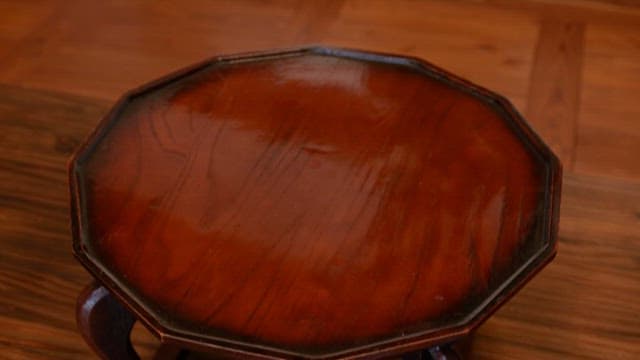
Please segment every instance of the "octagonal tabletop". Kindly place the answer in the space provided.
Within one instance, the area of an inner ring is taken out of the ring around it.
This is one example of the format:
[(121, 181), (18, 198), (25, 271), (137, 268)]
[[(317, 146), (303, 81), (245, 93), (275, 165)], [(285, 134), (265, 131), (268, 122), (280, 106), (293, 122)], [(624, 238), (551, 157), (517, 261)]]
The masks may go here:
[(143, 321), (165, 339), (244, 354), (317, 358), (387, 354), (453, 340), (474, 328), (554, 255), (560, 175), (559, 162), (504, 99), (416, 59), (338, 49), (309, 48), (290, 51), (215, 58), (127, 94), (73, 159), (71, 171), (76, 254), (85, 266), (134, 310)]

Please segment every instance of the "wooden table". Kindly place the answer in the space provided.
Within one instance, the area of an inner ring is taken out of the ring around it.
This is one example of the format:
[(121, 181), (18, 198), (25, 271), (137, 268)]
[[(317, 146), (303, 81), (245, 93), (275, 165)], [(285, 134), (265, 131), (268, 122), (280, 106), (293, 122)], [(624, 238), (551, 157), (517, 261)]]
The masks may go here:
[[(165, 343), (258, 359), (281, 357), (300, 359), (368, 359), (410, 354), (410, 359), (447, 348), (451, 344), (465, 339), (556, 255), (561, 183), (560, 162), (506, 100), (417, 58), (325, 47), (307, 47), (288, 50), (216, 57), (132, 91), (115, 106), (70, 161), (71, 212), (74, 254), (103, 287), (83, 293), (79, 299), (79, 328), (89, 343), (108, 358), (120, 359), (131, 349), (128, 345), (109, 355), (117, 337), (126, 345), (132, 317), (122, 316), (121, 326), (106, 313), (127, 313), (120, 308), (104, 311), (108, 291)], [(458, 359), (458, 355), (428, 355), (428, 359)], [(116, 334), (103, 335), (110, 328), (120, 329)]]
[[(518, 8), (509, 1), (494, 0), (481, 3), (459, 1), (391, 2), (278, 2), (268, 5), (240, 2), (205, 4), (201, 2), (130, 4), (126, 2), (0, 2), (0, 289), (0, 353), (9, 359), (58, 358), (87, 358), (91, 354), (76, 331), (73, 311), (76, 294), (90, 278), (70, 254), (66, 159), (99, 120), (121, 92), (165, 73), (214, 54), (318, 43), (401, 53), (422, 57), (509, 97), (563, 160), (565, 173), (561, 214), (559, 254), (555, 261), (480, 329), (472, 349), (475, 359), (523, 358), (609, 358), (634, 359), (640, 351), (640, 169), (640, 131), (638, 99), (640, 88), (640, 9), (630, 1), (524, 1)], [(143, 354), (152, 354), (158, 343), (142, 329), (134, 330), (134, 342)]]

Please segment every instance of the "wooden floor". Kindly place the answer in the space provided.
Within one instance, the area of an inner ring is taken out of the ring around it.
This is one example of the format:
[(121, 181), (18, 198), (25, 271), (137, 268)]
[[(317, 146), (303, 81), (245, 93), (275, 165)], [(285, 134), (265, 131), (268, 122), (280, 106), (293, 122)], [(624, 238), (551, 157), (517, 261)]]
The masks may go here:
[[(72, 257), (69, 227), (66, 159), (123, 91), (211, 55), (316, 43), (416, 55), (509, 97), (562, 159), (565, 171), (558, 258), (479, 330), (473, 349), (474, 359), (639, 359), (640, 347), (640, 2), (632, 0), (584, 1), (575, 0), (397, 1), (146, 1), (0, 0), (0, 359), (86, 359), (92, 356), (75, 329), (74, 298), (90, 277)], [(143, 328), (134, 332), (135, 345), (148, 356), (158, 344)]]

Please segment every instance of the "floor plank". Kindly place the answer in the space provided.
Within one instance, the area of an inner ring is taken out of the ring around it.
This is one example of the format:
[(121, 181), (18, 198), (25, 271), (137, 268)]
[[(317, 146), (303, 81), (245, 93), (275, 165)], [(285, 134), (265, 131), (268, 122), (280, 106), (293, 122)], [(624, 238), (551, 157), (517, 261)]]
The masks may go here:
[(584, 24), (567, 22), (547, 21), (541, 23), (533, 68), (530, 79), (530, 88), (528, 96), (527, 119), (551, 147), (561, 160), (566, 170), (572, 170), (574, 161), (577, 132), (579, 105), (579, 94), (581, 85), (583, 49)]
[[(90, 281), (90, 277), (71, 255), (66, 162), (71, 153), (105, 113), (110, 102), (83, 97), (22, 89), (0, 84), (0, 250), (0, 357), (12, 359), (86, 359), (92, 354), (83, 343), (76, 330), (74, 313), (75, 299), (80, 289)], [(149, 340), (143, 336), (137, 336), (136, 341), (142, 349), (148, 348)]]
[(589, 26), (586, 37), (583, 84), (577, 149), (576, 158), (576, 171), (591, 174), (602, 174), (630, 179), (640, 179), (640, 127), (638, 121), (640, 117), (640, 108), (637, 103), (640, 98), (640, 22), (637, 27), (615, 26)]
[(35, 35), (2, 62), (6, 66), (0, 67), (0, 81), (26, 87), (83, 94), (88, 96), (115, 100), (122, 92), (165, 73), (217, 54), (320, 43), (400, 53), (419, 56), (508, 96), (520, 109), (524, 108), (528, 87), (528, 78), (537, 31), (536, 23), (526, 14), (492, 8), (480, 9), (443, 2), (408, 2), (402, 7), (383, 1), (322, 2), (327, 6), (310, 5), (306, 2), (275, 1), (269, 6), (253, 6), (251, 2), (226, 1), (214, 2), (190, 1), (181, 3), (159, 2), (145, 6), (125, 1), (99, 3), (73, 0), (59, 3), (46, 26), (34, 30)]
[[(526, 0), (522, 1), (502, 0), (482, 0), (477, 4), (482, 7), (488, 6), (526, 13), (541, 20), (546, 19), (546, 20), (553, 19), (559, 21), (595, 24), (637, 25), (640, 17), (640, 4), (633, 0), (623, 0), (619, 1), (613, 0)], [(467, 4), (469, 0), (461, 0), (463, 3)]]

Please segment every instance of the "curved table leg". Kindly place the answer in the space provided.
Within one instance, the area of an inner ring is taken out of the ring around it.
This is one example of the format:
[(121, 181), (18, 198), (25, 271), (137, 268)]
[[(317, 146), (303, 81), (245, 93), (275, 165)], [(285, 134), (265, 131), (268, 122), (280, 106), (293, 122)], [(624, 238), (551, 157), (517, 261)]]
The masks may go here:
[(80, 293), (77, 301), (76, 314), (77, 325), (83, 337), (87, 343), (101, 359), (112, 360), (110, 359), (136, 360), (140, 358), (133, 348), (130, 339), (130, 333), (136, 318), (112, 296), (107, 289), (93, 282)]

